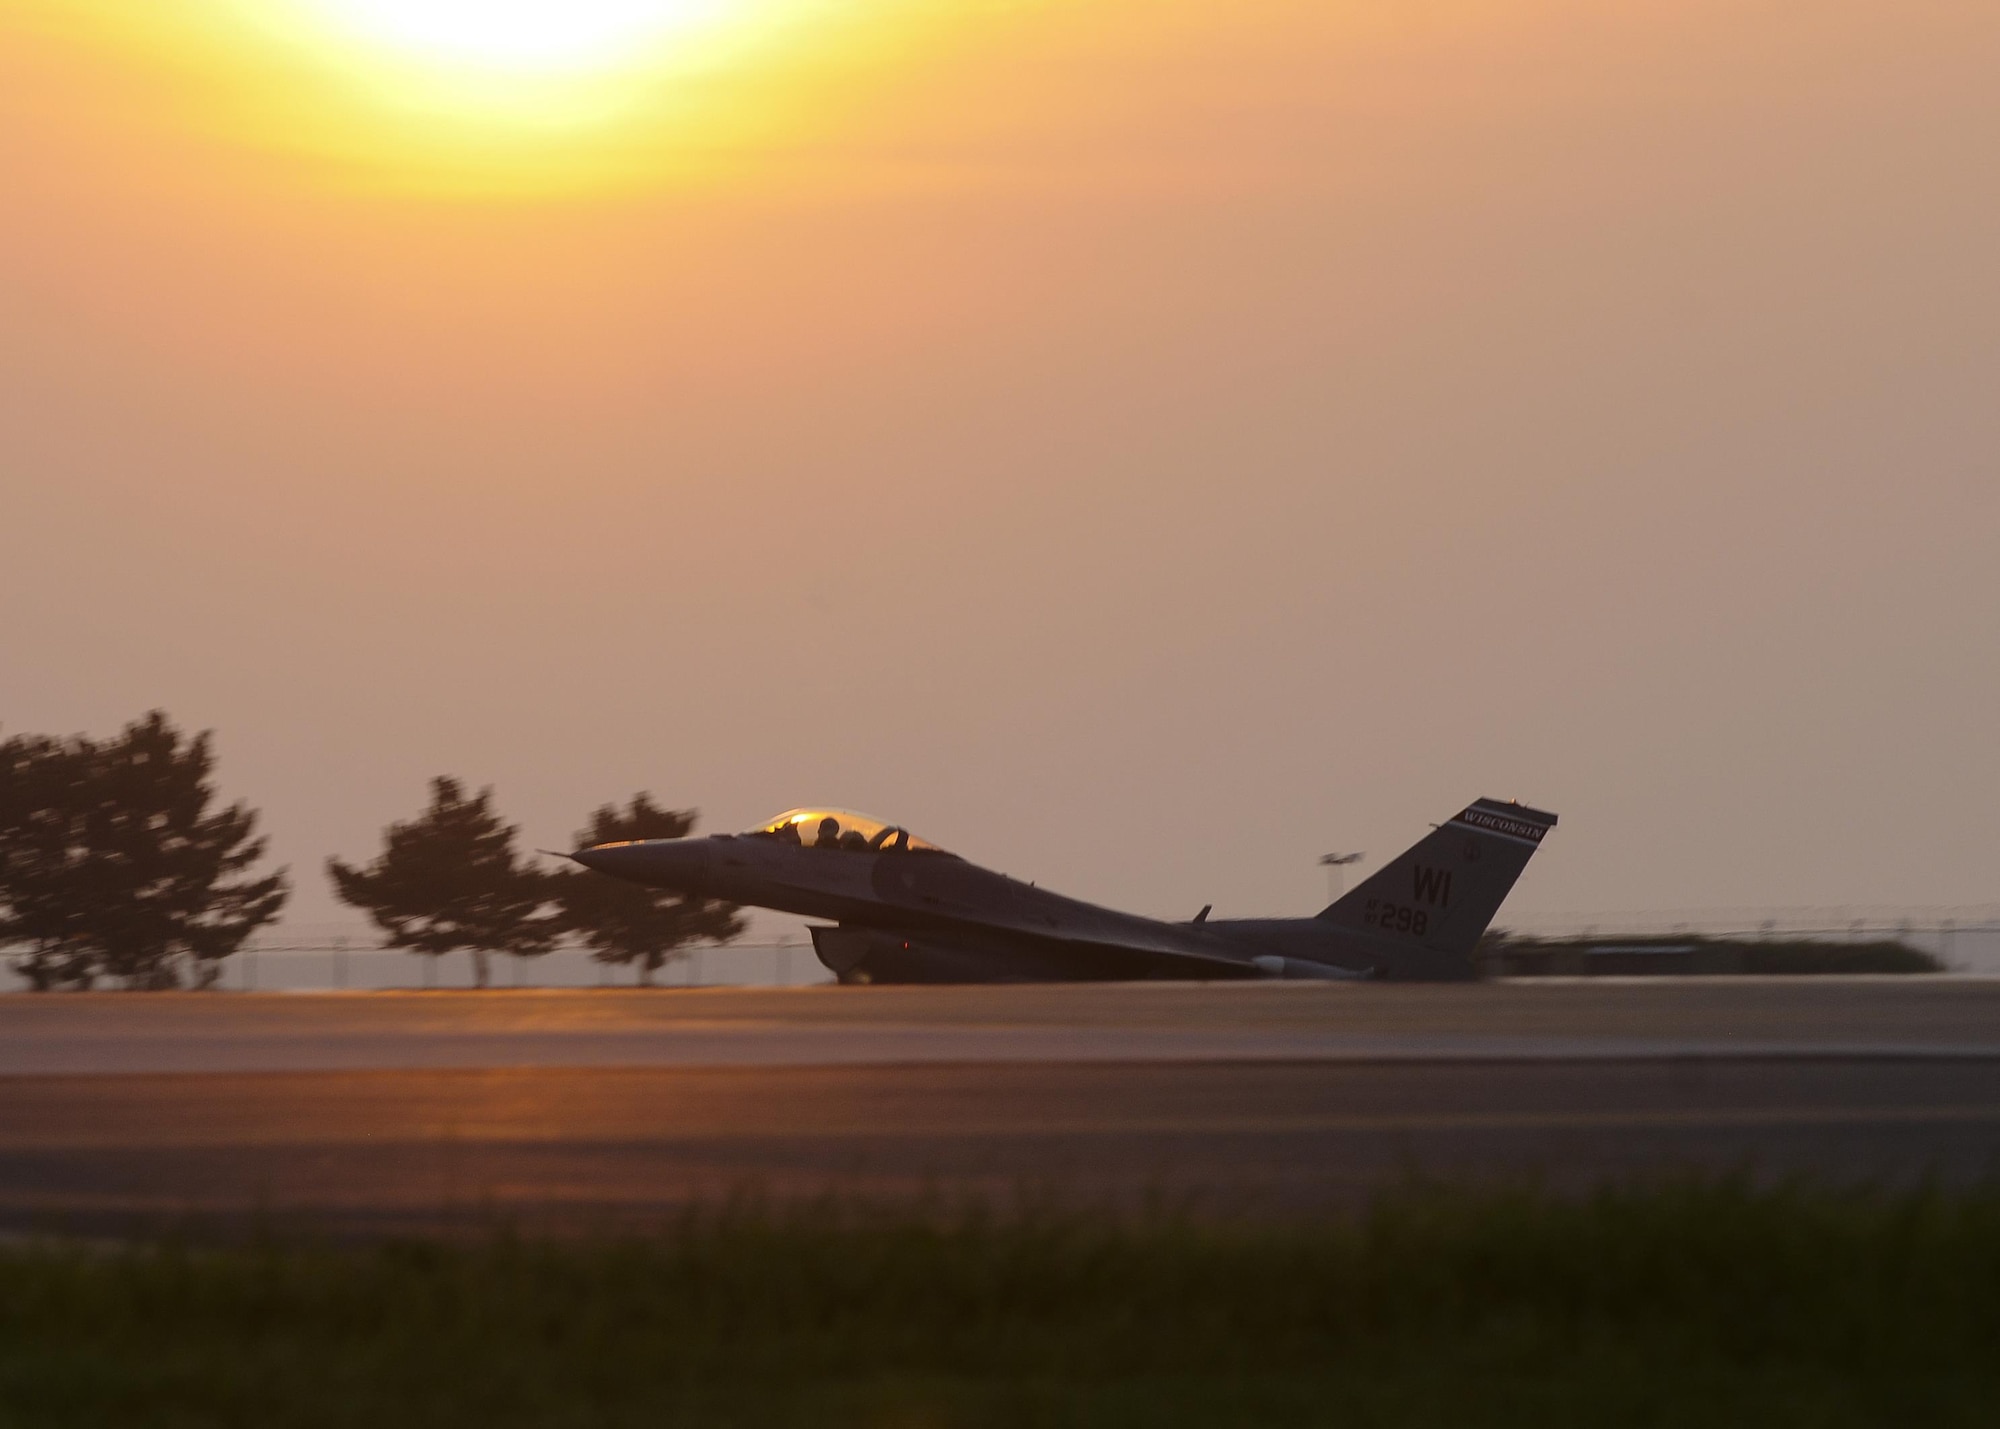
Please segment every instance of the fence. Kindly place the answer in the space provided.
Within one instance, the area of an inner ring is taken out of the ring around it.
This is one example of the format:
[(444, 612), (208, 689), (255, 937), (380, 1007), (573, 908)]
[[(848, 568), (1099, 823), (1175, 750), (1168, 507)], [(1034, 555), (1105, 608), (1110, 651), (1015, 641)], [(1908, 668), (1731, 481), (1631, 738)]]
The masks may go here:
[[(1670, 936), (1805, 937), (1853, 943), (1895, 939), (1934, 955), (1952, 970), (2000, 974), (2000, 904), (1950, 908), (1734, 908), (1526, 914), (1502, 918), (1496, 927), (1538, 937)], [(468, 988), (474, 985), (472, 960), (466, 952), (431, 958), (383, 948), (366, 925), (305, 925), (282, 926), (256, 938), (223, 964), (220, 986), (231, 990), (310, 991)], [(802, 928), (797, 933), (719, 946), (694, 947), (655, 975), (656, 986), (805, 986), (831, 982)], [(583, 948), (563, 948), (535, 958), (492, 957), (493, 987), (580, 988), (635, 984), (636, 969), (600, 964)], [(25, 985), (0, 961), (0, 990), (17, 990)]]
[[(380, 947), (372, 933), (302, 937), (281, 932), (257, 938), (222, 963), (219, 986), (227, 990), (302, 992), (471, 988), (474, 984), (472, 957), (462, 952), (432, 958)], [(690, 948), (655, 974), (655, 986), (801, 986), (830, 982), (833, 976), (820, 965), (807, 938)], [(584, 948), (561, 948), (537, 957), (491, 956), (491, 986), (498, 988), (583, 988), (633, 985), (639, 980), (634, 967), (600, 964)], [(0, 964), (0, 990), (21, 990), (26, 984)]]
[(1789, 938), (1858, 943), (1893, 939), (1937, 957), (1949, 970), (2000, 974), (2000, 905), (1963, 905), (1952, 907), (1841, 907), (1676, 909), (1615, 912), (1561, 912), (1502, 917), (1495, 926), (1517, 934), (1547, 938), (1657, 937), (1686, 935), (1751, 940)]

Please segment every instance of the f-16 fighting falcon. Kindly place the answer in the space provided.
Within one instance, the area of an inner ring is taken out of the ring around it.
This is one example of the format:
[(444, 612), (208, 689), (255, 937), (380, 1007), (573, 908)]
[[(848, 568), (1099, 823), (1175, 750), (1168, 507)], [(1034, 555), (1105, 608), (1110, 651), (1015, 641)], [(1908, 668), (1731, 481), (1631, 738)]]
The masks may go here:
[(1516, 804), (1481, 798), (1313, 918), (1212, 920), (1206, 907), (1189, 922), (1163, 922), (1070, 899), (980, 867), (898, 827), (842, 810), (800, 808), (747, 833), (602, 844), (569, 855), (592, 870), (666, 889), (828, 921), (810, 929), (818, 957), (844, 983), (933, 983), (1247, 978), (1440, 980), (1471, 978), (1473, 949), (1557, 816)]

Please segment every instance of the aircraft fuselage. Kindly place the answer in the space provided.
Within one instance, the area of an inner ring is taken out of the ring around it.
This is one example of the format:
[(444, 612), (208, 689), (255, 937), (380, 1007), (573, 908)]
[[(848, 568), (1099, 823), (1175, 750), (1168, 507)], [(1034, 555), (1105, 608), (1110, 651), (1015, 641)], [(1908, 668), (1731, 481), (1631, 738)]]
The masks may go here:
[[(845, 982), (912, 982), (1097, 980), (1143, 978), (1463, 978), (1472, 976), (1471, 948), (1554, 816), (1482, 800), (1317, 918), (1168, 922), (1108, 909), (1026, 884), (926, 844), (895, 828), (840, 811), (797, 811), (756, 832), (596, 846), (571, 855), (589, 868), (680, 893), (767, 908), (828, 923), (812, 930), (818, 957)], [(1451, 907), (1456, 888), (1462, 910), (1488, 904), (1474, 931)], [(1496, 897), (1479, 898), (1481, 884), (1498, 884)]]

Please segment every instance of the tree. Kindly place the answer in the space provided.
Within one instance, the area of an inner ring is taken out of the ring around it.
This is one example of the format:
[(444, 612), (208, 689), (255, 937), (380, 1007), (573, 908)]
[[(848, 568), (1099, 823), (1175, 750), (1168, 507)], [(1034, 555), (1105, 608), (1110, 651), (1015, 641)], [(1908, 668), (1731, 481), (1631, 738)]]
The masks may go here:
[(386, 828), (383, 852), (364, 870), (330, 857), (327, 867), (340, 900), (365, 911), (387, 935), (387, 945), (434, 957), (462, 948), (471, 952), (477, 986), (488, 987), (492, 952), (531, 956), (548, 952), (561, 930), (561, 920), (548, 910), (556, 895), (553, 877), (517, 860), (513, 845), (517, 830), (492, 812), (490, 787), (467, 799), (458, 780), (442, 776), (432, 781), (432, 803), (418, 818)]
[(289, 894), (283, 870), (258, 879), (242, 876), (265, 855), (265, 840), (255, 836), (256, 814), (241, 802), (216, 810), (210, 731), (186, 739), (156, 710), (107, 741), (19, 736), (0, 743), (0, 946), (26, 946), (10, 966), (37, 990), (92, 987), (105, 979), (132, 990), (213, 986), (221, 965), (255, 930), (276, 919)]
[[(677, 895), (584, 870), (558, 875), (559, 896), (567, 929), (591, 947), (595, 960), (612, 965), (637, 964), (640, 984), (650, 986), (659, 967), (684, 954), (685, 945), (700, 940), (726, 942), (740, 935), (745, 924), (735, 905), (698, 897)], [(589, 828), (576, 835), (580, 847), (630, 840), (685, 837), (696, 826), (698, 812), (661, 809), (643, 791), (623, 810), (608, 804), (595, 812)]]

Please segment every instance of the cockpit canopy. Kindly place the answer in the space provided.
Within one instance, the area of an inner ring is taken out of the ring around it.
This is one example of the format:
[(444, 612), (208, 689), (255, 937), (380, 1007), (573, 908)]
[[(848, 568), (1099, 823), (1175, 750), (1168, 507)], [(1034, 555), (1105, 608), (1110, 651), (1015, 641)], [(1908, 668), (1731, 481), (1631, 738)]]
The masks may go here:
[(823, 809), (796, 809), (783, 814), (748, 834), (752, 837), (768, 837), (809, 847), (860, 851), (946, 853), (941, 848), (900, 828), (851, 811)]

